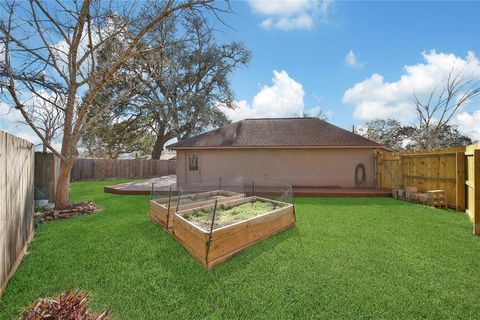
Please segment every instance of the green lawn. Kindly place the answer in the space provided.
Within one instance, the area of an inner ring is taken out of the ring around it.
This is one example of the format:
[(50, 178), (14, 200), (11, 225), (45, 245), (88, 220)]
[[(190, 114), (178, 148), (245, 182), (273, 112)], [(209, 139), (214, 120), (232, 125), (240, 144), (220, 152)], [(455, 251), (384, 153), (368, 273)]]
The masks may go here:
[(170, 236), (148, 220), (148, 196), (126, 196), (103, 194), (103, 187), (113, 181), (73, 183), (72, 200), (94, 199), (105, 209), (96, 215), (52, 222), (39, 226), (29, 251), (0, 301), (0, 319), (15, 319), (35, 298), (56, 295), (65, 290), (79, 289), (91, 292), (91, 306), (94, 311), (111, 310), (115, 319), (207, 319), (354, 318), (480, 318), (480, 238), (471, 235), (472, 227), (467, 215), (418, 206), (388, 198), (296, 198), (297, 226), (251, 247), (211, 271), (205, 270)]

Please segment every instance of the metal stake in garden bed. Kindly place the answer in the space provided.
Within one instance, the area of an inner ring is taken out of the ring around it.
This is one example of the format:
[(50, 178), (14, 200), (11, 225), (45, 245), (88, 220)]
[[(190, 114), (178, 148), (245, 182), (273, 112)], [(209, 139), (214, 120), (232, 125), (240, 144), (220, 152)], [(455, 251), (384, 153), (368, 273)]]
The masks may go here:
[(168, 205), (166, 221), (166, 228), (168, 231), (169, 225), (169, 220), (171, 204), (171, 192), (172, 188), (170, 185), (169, 192), (168, 201)]
[(151, 185), (151, 189), (150, 200), (151, 200), (153, 199), (154, 189), (155, 182), (152, 182)]
[(180, 203), (180, 196), (181, 192), (177, 189), (177, 194), (178, 192), (177, 196), (176, 211), (174, 212), (178, 212)]
[(208, 240), (206, 244), (206, 249), (205, 262), (207, 266), (208, 264), (208, 257), (211, 241), (212, 234), (216, 215), (217, 204), (218, 200), (215, 200), (215, 202), (213, 210), (212, 219), (210, 229), (209, 236)]

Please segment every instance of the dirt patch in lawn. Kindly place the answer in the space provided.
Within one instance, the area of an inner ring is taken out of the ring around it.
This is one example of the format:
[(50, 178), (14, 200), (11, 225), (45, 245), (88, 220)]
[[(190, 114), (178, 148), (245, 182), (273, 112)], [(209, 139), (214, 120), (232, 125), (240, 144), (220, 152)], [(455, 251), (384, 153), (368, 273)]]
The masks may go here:
[[(217, 209), (214, 225), (214, 229), (229, 225), (258, 216), (262, 215), (281, 207), (281, 205), (269, 202), (257, 201), (243, 204), (231, 208), (227, 208), (223, 205), (220, 205)], [(205, 209), (200, 209), (195, 211), (190, 215), (184, 217), (185, 219), (202, 228), (202, 229), (209, 230), (211, 225), (213, 210)]]

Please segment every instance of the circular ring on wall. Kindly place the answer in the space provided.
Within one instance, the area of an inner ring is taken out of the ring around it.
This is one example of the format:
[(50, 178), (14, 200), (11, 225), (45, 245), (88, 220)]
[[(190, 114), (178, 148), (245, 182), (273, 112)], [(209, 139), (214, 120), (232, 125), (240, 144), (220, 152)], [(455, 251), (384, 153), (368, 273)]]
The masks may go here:
[(365, 167), (363, 163), (359, 163), (356, 167), (355, 172), (355, 183), (357, 187), (360, 187), (364, 185), (366, 181), (366, 172)]

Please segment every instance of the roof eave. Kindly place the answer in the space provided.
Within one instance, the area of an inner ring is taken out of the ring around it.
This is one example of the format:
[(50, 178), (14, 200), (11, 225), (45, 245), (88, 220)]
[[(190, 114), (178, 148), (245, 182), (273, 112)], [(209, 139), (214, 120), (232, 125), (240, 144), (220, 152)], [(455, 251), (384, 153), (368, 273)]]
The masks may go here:
[(291, 146), (287, 145), (283, 146), (230, 146), (182, 146), (169, 145), (171, 146), (167, 146), (167, 149), (174, 150), (193, 150), (204, 149), (202, 150), (211, 149), (333, 149), (384, 149), (390, 151), (394, 151), (386, 146), (380, 145), (367, 145), (363, 146), (357, 145), (352, 145), (318, 146)]

